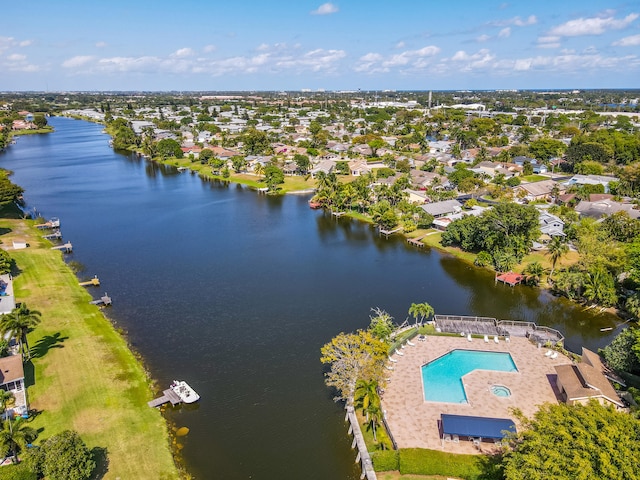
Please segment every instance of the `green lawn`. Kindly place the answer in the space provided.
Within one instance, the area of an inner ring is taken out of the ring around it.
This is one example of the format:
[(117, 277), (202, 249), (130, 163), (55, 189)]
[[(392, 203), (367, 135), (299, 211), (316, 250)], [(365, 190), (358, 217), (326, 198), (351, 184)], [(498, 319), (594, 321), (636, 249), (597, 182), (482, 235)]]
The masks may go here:
[(551, 178), (550, 177), (542, 175), (534, 174), (530, 175), (520, 177), (522, 181), (526, 182), (533, 183), (545, 180), (549, 180)]
[(28, 336), (34, 359), (24, 366), (31, 408), (37, 411), (31, 426), (42, 431), (38, 441), (69, 428), (78, 431), (89, 447), (106, 449), (108, 457), (108, 472), (104, 479), (131, 479), (135, 478), (178, 479), (179, 475), (171, 454), (166, 423), (159, 411), (149, 408), (146, 403), (152, 396), (149, 379), (124, 340), (96, 306), (88, 305), (91, 298), (62, 259), (60, 251), (50, 250), (50, 244), (39, 237), (39, 233), (29, 221), (0, 219), (1, 241), (10, 246), (12, 238), (18, 237), (26, 240), (31, 247), (24, 250), (9, 251), (19, 270), (13, 275), (16, 300), (42, 312), (42, 323)]

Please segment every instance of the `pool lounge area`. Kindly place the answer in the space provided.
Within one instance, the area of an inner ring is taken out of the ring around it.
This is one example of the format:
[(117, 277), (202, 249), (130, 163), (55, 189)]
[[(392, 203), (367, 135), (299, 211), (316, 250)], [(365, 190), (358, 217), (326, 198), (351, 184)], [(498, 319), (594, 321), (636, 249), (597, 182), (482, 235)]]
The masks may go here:
[[(511, 337), (508, 343), (501, 337), (497, 343), (493, 341), (486, 343), (482, 339), (475, 338), (470, 341), (463, 337), (441, 336), (427, 336), (425, 340), (413, 342), (413, 346), (405, 346), (402, 350), (403, 355), (394, 355), (388, 383), (382, 398), (382, 407), (392, 434), (399, 448), (425, 448), (462, 453), (475, 454), (495, 447), (493, 439), (486, 437), (476, 442), (464, 440), (453, 441), (455, 434), (448, 434), (451, 441), (447, 441), (441, 429), (442, 415), (499, 419), (515, 422), (514, 428), (519, 427), (511, 412), (511, 408), (518, 408), (528, 417), (532, 416), (541, 404), (548, 402), (558, 402), (561, 396), (555, 384), (556, 376), (555, 366), (571, 363), (570, 359), (559, 354), (555, 359), (545, 355), (546, 349), (542, 349), (525, 338)], [(518, 371), (501, 371), (474, 369), (463, 375), (459, 375), (467, 400), (466, 404), (426, 400), (422, 379), (422, 367), (448, 354), (455, 350), (493, 352), (507, 354)]]

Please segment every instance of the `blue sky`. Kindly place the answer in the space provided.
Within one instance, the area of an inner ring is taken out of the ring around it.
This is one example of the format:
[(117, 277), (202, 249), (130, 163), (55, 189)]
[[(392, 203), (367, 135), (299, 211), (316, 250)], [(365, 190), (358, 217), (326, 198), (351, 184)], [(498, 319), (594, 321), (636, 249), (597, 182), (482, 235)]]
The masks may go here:
[(306, 89), (349, 90), (393, 89), (398, 90), (570, 88), (640, 88), (640, 1), (544, 0), (525, 1), (397, 0), (336, 0), (329, 3), (305, 0), (234, 0), (223, 2), (217, 0), (147, 1), (32, 0), (4, 2), (0, 17), (0, 90), (295, 90)]

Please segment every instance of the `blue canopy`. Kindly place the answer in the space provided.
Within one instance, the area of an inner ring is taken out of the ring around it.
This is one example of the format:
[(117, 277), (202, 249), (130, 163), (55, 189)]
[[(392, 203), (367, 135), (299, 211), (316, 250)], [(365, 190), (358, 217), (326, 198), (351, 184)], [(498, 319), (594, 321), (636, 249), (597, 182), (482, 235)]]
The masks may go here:
[(441, 414), (441, 422), (443, 434), (457, 435), (462, 436), (502, 439), (505, 435), (505, 431), (516, 433), (516, 428), (514, 423), (511, 419), (455, 415), (445, 414)]

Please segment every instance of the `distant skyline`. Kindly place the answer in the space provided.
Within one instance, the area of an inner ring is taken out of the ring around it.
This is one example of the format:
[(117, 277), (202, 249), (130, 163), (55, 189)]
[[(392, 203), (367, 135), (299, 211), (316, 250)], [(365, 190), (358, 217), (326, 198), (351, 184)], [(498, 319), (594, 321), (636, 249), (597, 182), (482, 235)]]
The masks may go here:
[(20, 91), (203, 90), (427, 90), (640, 88), (640, 2), (576, 0), (501, 1), (357, 0), (332, 1), (278, 0), (221, 2), (197, 0), (140, 2), (135, 0), (99, 2), (75, 0), (48, 1), (32, 0), (28, 2), (5, 2), (0, 19), (0, 91)]

